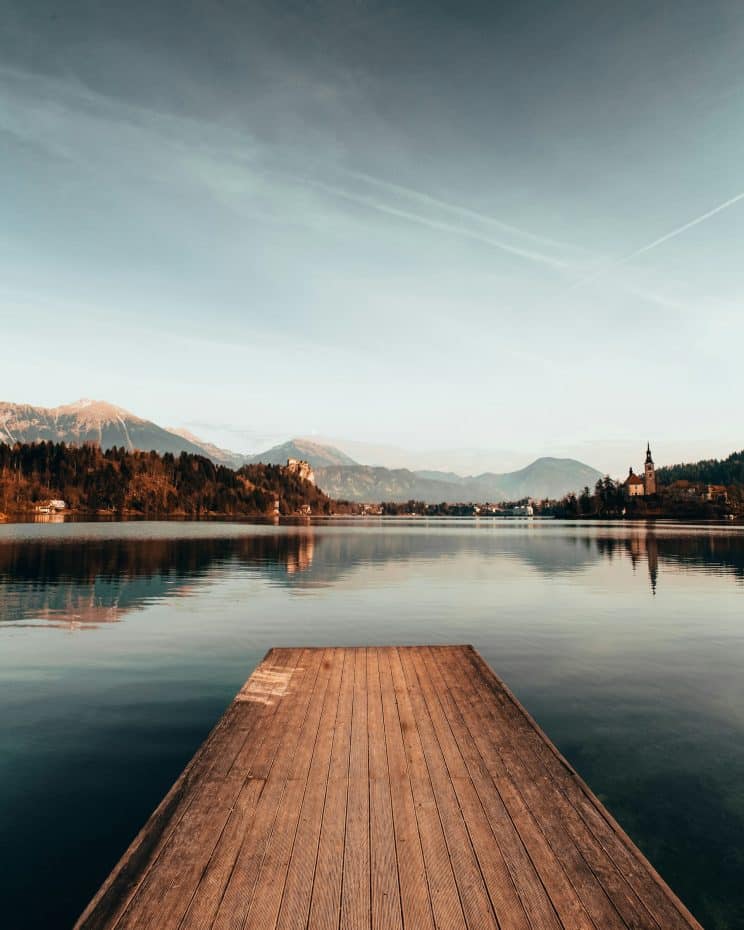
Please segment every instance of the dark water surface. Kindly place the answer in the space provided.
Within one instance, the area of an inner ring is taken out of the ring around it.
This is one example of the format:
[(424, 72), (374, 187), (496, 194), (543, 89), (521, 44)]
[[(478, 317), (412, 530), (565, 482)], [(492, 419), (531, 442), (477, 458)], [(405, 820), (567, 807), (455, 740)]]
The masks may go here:
[(69, 927), (267, 649), (272, 645), (472, 642), (507, 682), (706, 928), (744, 928), (744, 534), (733, 529), (633, 525), (412, 520), (280, 527), (209, 523), (0, 525), (0, 924), (10, 930)]

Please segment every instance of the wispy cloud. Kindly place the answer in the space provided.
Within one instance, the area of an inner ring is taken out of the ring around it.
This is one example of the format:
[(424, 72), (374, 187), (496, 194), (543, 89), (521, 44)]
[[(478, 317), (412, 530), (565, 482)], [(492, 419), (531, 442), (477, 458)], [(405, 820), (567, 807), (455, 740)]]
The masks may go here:
[[(568, 268), (566, 259), (530, 245), (541, 242), (554, 250), (563, 246), (474, 211), (362, 174), (344, 172), (348, 177), (374, 187), (379, 193), (372, 195), (318, 178), (308, 177), (293, 171), (286, 147), (277, 147), (248, 133), (163, 112), (109, 98), (75, 82), (55, 81), (1, 67), (0, 78), (4, 81), (8, 106), (0, 120), (0, 128), (44, 148), (56, 158), (84, 164), (85, 168), (109, 170), (112, 164), (122, 162), (121, 152), (137, 151), (136, 163), (124, 158), (122, 168), (166, 176), (172, 181), (178, 173), (207, 187), (223, 202), (235, 207), (261, 193), (264, 199), (259, 209), (267, 209), (266, 196), (273, 201), (272, 209), (283, 210), (290, 188), (304, 188), (445, 234), (469, 239), (513, 256), (557, 270)], [(337, 173), (337, 167), (329, 162), (316, 170)], [(499, 229), (510, 235), (494, 236), (488, 227)], [(461, 219), (453, 223), (445, 214)], [(275, 167), (284, 162), (287, 169)]]
[(471, 227), (442, 221), (422, 213), (409, 210), (381, 200), (312, 178), (295, 176), (293, 180), (316, 189), (382, 213), (409, 221), (442, 232), (471, 239), (515, 256), (560, 270), (569, 267), (567, 262), (544, 253), (496, 238)]
[(362, 172), (346, 171), (345, 175), (380, 189), (404, 196), (419, 203), (445, 211), (455, 215), (489, 225), (530, 241), (563, 250), (585, 251), (580, 247), (547, 237), (505, 222), (498, 218), (431, 195), (419, 190), (391, 182)]

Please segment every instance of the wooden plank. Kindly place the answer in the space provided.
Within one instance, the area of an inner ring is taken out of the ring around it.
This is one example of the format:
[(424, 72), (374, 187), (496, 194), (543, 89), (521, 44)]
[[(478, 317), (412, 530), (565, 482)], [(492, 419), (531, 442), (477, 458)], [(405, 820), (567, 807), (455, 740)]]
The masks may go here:
[[(560, 820), (578, 852), (594, 874), (598, 883), (626, 925), (641, 930), (659, 930), (659, 924), (643, 906), (631, 886), (584, 823), (567, 797), (559, 791), (554, 781), (549, 778), (546, 771), (526, 740), (518, 738), (518, 732), (502, 717), (504, 725), (499, 731), (505, 744), (518, 760), (531, 784), (540, 786), (541, 795), (550, 806), (554, 817)], [(476, 683), (483, 681), (479, 675), (472, 680)], [(499, 700), (498, 707), (503, 711), (505, 706)], [(491, 704), (491, 712), (496, 714), (495, 705)], [(492, 733), (498, 732), (495, 725)]]
[(341, 893), (343, 869), (343, 857), (346, 820), (355, 658), (352, 652), (344, 650), (344, 662), (339, 694), (339, 702), (333, 740), (321, 831), (313, 885), (308, 930), (338, 930), (340, 923)]
[(392, 810), (390, 782), (382, 705), (378, 655), (376, 649), (367, 649), (369, 796), (370, 810), (371, 930), (402, 930), (402, 913), (400, 897), (399, 875)]
[[(558, 930), (562, 925), (538, 871), (539, 856), (532, 862), (529, 846), (525, 844), (494, 781), (478, 748), (478, 737), (481, 728), (467, 707), (461, 708), (444, 678), (439, 663), (441, 651), (426, 649), (427, 661), (425, 671), (438, 695), (451, 729), (482, 805), (486, 817), (508, 864), (513, 882), (518, 890), (533, 930)], [(468, 722), (474, 723), (474, 734), (468, 727)], [(555, 869), (557, 865), (556, 861), (550, 863), (551, 869)]]
[[(287, 866), (286, 875), (277, 922), (278, 930), (291, 930), (295, 927), (305, 927), (309, 916), (329, 774), (335, 728), (338, 718), (345, 653), (334, 649), (331, 653), (331, 673), (313, 755), (311, 767), (302, 801), (302, 805), (292, 848), (291, 860)], [(276, 880), (278, 886), (282, 877), (280, 870)], [(285, 800), (285, 807), (288, 811), (291, 807)]]
[(242, 748), (252, 744), (251, 733), (275, 713), (281, 697), (291, 691), (291, 681), (301, 653), (298, 649), (271, 650), (267, 654), (260, 666), (261, 674), (246, 683), (237, 698), (211, 732), (196, 754), (132, 843), (75, 925), (75, 930), (96, 930), (100, 928), (118, 926), (123, 914), (142, 889), (152, 867), (157, 863), (159, 872), (163, 854), (194, 803), (202, 798), (209, 785), (223, 778)]
[(461, 721), (448, 717), (443, 707), (447, 695), (441, 677), (436, 677), (434, 662), (428, 651), (416, 649), (411, 652), (412, 660), (456, 795), (467, 824), (470, 835), (499, 924), (504, 929), (533, 930), (535, 916), (539, 925), (558, 927), (555, 913), (534, 868), (526, 855), (509, 817), (503, 817), (494, 830), (490, 820), (488, 802), (497, 801), (498, 808), (503, 809), (501, 802), (484, 790), (487, 800), (484, 804), (476, 788), (477, 776), (473, 779), (464, 757), (470, 736)]
[[(272, 731), (267, 727), (280, 705), (269, 700), (266, 704), (268, 712), (260, 718), (259, 723), (242, 742), (234, 741), (232, 747), (239, 746), (237, 753), (225, 753), (222, 760), (226, 765), (216, 764), (200, 784), (198, 794), (178, 825), (157, 863), (157, 868), (151, 869), (138, 894), (117, 925), (124, 930), (131, 928), (147, 928), (160, 921), (167, 923), (179, 920), (183, 917), (206, 868), (244, 789), (244, 764), (237, 762), (244, 754), (249, 761)], [(251, 688), (242, 690), (238, 698), (238, 704), (250, 703)], [(264, 694), (260, 676), (253, 685)]]
[[(293, 760), (292, 772), (285, 788), (271, 838), (266, 850), (258, 877), (256, 891), (243, 924), (244, 930), (271, 930), (277, 925), (282, 928), (305, 926), (309, 908), (332, 738), (338, 702), (343, 655), (337, 652), (324, 653), (321, 676), (326, 684), (322, 706), (308, 714)], [(277, 924), (280, 906), (284, 911), (281, 921)]]
[(628, 926), (613, 904), (605, 888), (600, 883), (580, 849), (573, 840), (567, 828), (563, 811), (556, 811), (547, 780), (530, 771), (519, 755), (501, 716), (495, 712), (492, 705), (484, 701), (482, 693), (470, 682), (474, 697), (484, 709), (488, 729), (504, 765), (531, 810), (535, 812), (542, 831), (569, 876), (583, 904), (598, 930), (624, 930)]
[(420, 930), (434, 930), (434, 921), (421, 838), (419, 834), (414, 797), (408, 769), (398, 709), (388, 656), (386, 650), (376, 649), (380, 682), (393, 818), (402, 912), (405, 927)]
[(305, 752), (308, 740), (314, 740), (319, 712), (325, 695), (327, 676), (320, 667), (322, 663), (322, 653), (314, 651), (308, 664), (312, 668), (306, 684), (313, 685), (305, 689), (296, 711), (280, 734), (282, 741), (272, 765), (268, 760), (261, 760), (263, 764), (253, 765), (250, 772), (253, 777), (264, 782), (250, 825), (242, 837), (234, 866), (212, 924), (215, 930), (241, 930), (255, 894), (258, 878), (288, 781), (295, 770), (295, 755), (301, 743)]
[(354, 663), (354, 681), (352, 703), (352, 720), (345, 839), (343, 859), (343, 875), (341, 905), (341, 926), (346, 930), (361, 930), (370, 926), (371, 903), (370, 894), (370, 860), (368, 762), (368, 720), (366, 666), (366, 650), (362, 648), (353, 649)]
[(634, 892), (656, 924), (666, 930), (680, 930), (691, 926), (699, 927), (698, 922), (639, 851), (617, 822), (591, 791), (575, 770), (546, 737), (530, 715), (504, 683), (496, 677), (488, 665), (475, 650), (471, 649), (466, 653), (472, 669), (480, 678), (506, 716), (508, 728), (520, 737), (520, 743), (540, 759), (548, 775), (573, 804), (583, 820), (586, 832), (596, 837), (621, 874), (626, 877)]
[(253, 822), (257, 805), (266, 784), (262, 774), (270, 771), (282, 745), (284, 727), (300, 718), (317, 673), (317, 654), (306, 650), (300, 654), (292, 693), (277, 710), (271, 727), (257, 739), (245, 744), (243, 750), (236, 759), (233, 768), (242, 778), (241, 790), (230, 812), (230, 816), (203, 872), (178, 930), (195, 930), (210, 925), (224, 896), (226, 886), (233, 872), (246, 832)]
[(579, 897), (569, 875), (549, 843), (534, 812), (530, 808), (506, 768), (496, 747), (488, 738), (489, 723), (462, 673), (462, 669), (455, 653), (450, 664), (446, 652), (438, 657), (447, 684), (497, 791), (537, 871), (563, 926), (584, 930), (595, 930), (595, 926)]
[(453, 655), (451, 665), (447, 660), (447, 652), (438, 659), (450, 687), (450, 691), (465, 721), (497, 790), (536, 868), (564, 927), (574, 927), (578, 930), (596, 930), (594, 923), (579, 897), (568, 873), (545, 836), (536, 812), (532, 810), (508, 771), (498, 750), (488, 736), (490, 721), (486, 719), (485, 712), (462, 676), (461, 664), (457, 655)]
[(399, 660), (403, 666), (418, 731), (432, 783), (451, 861), (460, 893), (460, 897), (468, 925), (497, 930), (499, 924), (486, 885), (485, 879), (472, 843), (462, 810), (433, 727), (416, 675), (410, 650), (400, 649)]
[(405, 749), (410, 781), (415, 801), (416, 814), (426, 869), (435, 924), (438, 930), (467, 928), (467, 923), (453, 866), (449, 853), (437, 805), (433, 785), (427, 766), (417, 727), (410, 694), (397, 650), (390, 650), (388, 657)]
[(357, 930), (695, 930), (701, 928), (503, 684), (471, 647), (361, 647), (271, 650), (78, 921), (76, 930)]

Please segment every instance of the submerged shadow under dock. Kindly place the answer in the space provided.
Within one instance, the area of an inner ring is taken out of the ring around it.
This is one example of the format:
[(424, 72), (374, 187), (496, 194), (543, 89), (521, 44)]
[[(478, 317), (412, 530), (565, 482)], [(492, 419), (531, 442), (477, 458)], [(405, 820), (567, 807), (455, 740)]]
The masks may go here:
[(75, 930), (362, 930), (669, 930), (701, 927), (478, 653), (470, 646), (271, 649), (79, 919)]

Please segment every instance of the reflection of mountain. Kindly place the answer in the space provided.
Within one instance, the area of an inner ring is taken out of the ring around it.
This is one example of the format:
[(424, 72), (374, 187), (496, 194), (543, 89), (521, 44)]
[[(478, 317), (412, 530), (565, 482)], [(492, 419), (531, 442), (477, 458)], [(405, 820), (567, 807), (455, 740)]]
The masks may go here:
[(42, 620), (85, 626), (118, 620), (126, 613), (166, 597), (188, 594), (210, 578), (217, 569), (245, 569), (265, 576), (270, 583), (304, 589), (331, 586), (365, 566), (403, 565), (409, 562), (451, 562), (464, 557), (508, 564), (511, 560), (549, 576), (579, 572), (602, 559), (625, 558), (647, 567), (653, 591), (664, 565), (730, 573), (744, 580), (744, 535), (702, 532), (680, 533), (638, 526), (582, 528), (554, 526), (524, 530), (475, 529), (473, 524), (410, 525), (392, 524), (286, 528), (251, 535), (195, 536), (156, 539), (120, 537), (78, 539), (10, 540), (0, 544), (0, 618), (5, 621)]
[(122, 576), (115, 578), (97, 578), (88, 583), (72, 583), (42, 584), (22, 587), (18, 584), (6, 583), (0, 596), (0, 612), (4, 621), (26, 618), (44, 620), (54, 624), (76, 627), (93, 627), (105, 623), (117, 622), (124, 614), (169, 595), (185, 593), (187, 586), (186, 580), (176, 580), (172, 583), (160, 576), (145, 578), (132, 578)]
[(142, 542), (136, 547), (113, 539), (101, 543), (73, 545), (60, 543), (17, 542), (0, 546), (0, 617), (4, 621), (35, 619), (86, 626), (118, 621), (122, 615), (147, 603), (183, 590), (189, 583), (189, 572), (182, 573), (167, 558), (170, 553)]
[(343, 577), (364, 566), (382, 566), (389, 563), (403, 564), (415, 561), (438, 562), (468, 556), (483, 559), (511, 559), (528, 565), (546, 574), (578, 571), (600, 557), (595, 546), (586, 545), (588, 541), (577, 537), (549, 535), (544, 536), (530, 531), (523, 533), (491, 534), (487, 531), (474, 532), (471, 525), (461, 529), (413, 527), (403, 525), (378, 528), (351, 529), (347, 531), (316, 532), (313, 539), (312, 560), (300, 577), (292, 577), (288, 571), (273, 572), (276, 580), (292, 585), (310, 587), (333, 585)]

